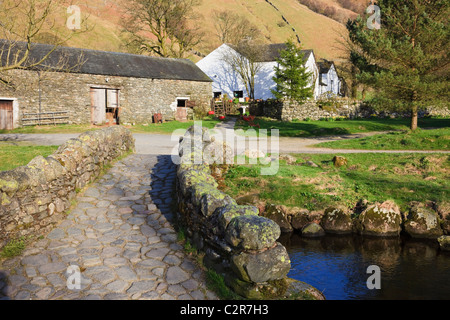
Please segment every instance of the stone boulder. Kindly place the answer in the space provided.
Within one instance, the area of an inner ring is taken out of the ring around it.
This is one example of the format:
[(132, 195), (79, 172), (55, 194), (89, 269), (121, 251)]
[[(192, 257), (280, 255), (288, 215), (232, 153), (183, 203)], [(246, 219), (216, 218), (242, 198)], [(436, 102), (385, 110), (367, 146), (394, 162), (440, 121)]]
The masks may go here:
[(287, 212), (290, 217), (291, 225), (294, 230), (300, 231), (303, 227), (311, 222), (309, 210), (295, 207), (291, 208), (288, 208), (288, 212)]
[(294, 157), (288, 154), (281, 154), (279, 157), (280, 160), (285, 160), (288, 165), (291, 165), (296, 163), (297, 159)]
[(325, 211), (321, 221), (321, 225), (325, 231), (325, 232), (329, 233), (342, 234), (348, 234), (352, 232), (353, 226), (353, 222), (351, 216), (351, 214), (347, 212), (344, 208), (332, 207), (328, 207)]
[(230, 222), (235, 218), (239, 216), (258, 216), (259, 212), (257, 208), (253, 206), (242, 206), (235, 204), (227, 205), (218, 208), (214, 211), (213, 216), (213, 220), (215, 220), (221, 231), (225, 232)]
[(252, 159), (265, 158), (266, 154), (261, 150), (257, 149), (247, 149), (243, 154), (250, 159)]
[(281, 232), (285, 233), (294, 231), (293, 230), (293, 228), (290, 222), (290, 218), (287, 213), (287, 207), (282, 205), (268, 204), (267, 204), (263, 215), (268, 218), (274, 221), (280, 226)]
[(319, 224), (312, 222), (303, 227), (301, 231), (301, 235), (305, 237), (320, 237), (325, 235), (325, 231), (324, 230)]
[(380, 236), (398, 236), (401, 231), (402, 218), (399, 207), (392, 201), (387, 200), (381, 204), (377, 203), (369, 206), (357, 217), (355, 225), (357, 232), (363, 235)]
[(318, 165), (312, 161), (305, 161), (307, 162), (301, 164), (304, 166), (307, 166), (316, 168), (320, 166)]
[(420, 203), (414, 203), (410, 209), (407, 219), (404, 224), (405, 231), (413, 238), (436, 238), (444, 234), (441, 228), (438, 214), (433, 210)]
[(441, 236), (437, 239), (440, 246), (441, 250), (448, 251), (450, 251), (450, 236), (446, 235), (442, 235), (444, 236)]
[(284, 246), (278, 243), (277, 243), (275, 247), (256, 253), (245, 252), (245, 251), (233, 256), (231, 259), (231, 267), (235, 274), (243, 281), (257, 283), (262, 283), (273, 280), (279, 280), (285, 278), (291, 267), (289, 256)]
[(444, 234), (449, 235), (450, 235), (450, 202), (441, 202), (436, 205), (436, 210), (438, 213), (442, 221), (441, 225), (443, 230)]
[(332, 160), (333, 163), (335, 167), (340, 168), (338, 167), (344, 166), (348, 164), (348, 160), (344, 157), (340, 156), (335, 156)]
[(275, 222), (267, 218), (259, 216), (238, 216), (230, 222), (227, 228), (225, 236), (225, 240), (235, 248), (245, 250), (263, 250), (261, 249), (272, 247), (281, 235), (280, 227)]
[(260, 215), (263, 215), (266, 206), (265, 202), (261, 200), (259, 194), (250, 194), (243, 196), (236, 199), (237, 204), (242, 205), (251, 205), (257, 207), (259, 211)]
[(213, 142), (206, 144), (203, 150), (203, 162), (209, 165), (214, 164), (234, 164), (234, 152), (232, 148), (226, 143), (221, 141), (213, 141)]

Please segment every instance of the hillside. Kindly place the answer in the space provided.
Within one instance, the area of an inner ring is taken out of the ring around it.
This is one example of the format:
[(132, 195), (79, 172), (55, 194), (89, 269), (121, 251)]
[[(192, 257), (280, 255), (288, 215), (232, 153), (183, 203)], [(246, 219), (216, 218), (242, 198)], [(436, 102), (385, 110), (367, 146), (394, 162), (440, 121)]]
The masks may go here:
[[(205, 36), (201, 44), (195, 50), (205, 55), (209, 53), (221, 44), (216, 36), (214, 27), (213, 10), (225, 10), (243, 15), (259, 29), (263, 36), (266, 43), (276, 43), (283, 42), (289, 38), (298, 35), (305, 49), (313, 49), (317, 57), (338, 60), (341, 54), (336, 48), (340, 34), (346, 34), (344, 25), (323, 15), (314, 12), (304, 5), (300, 4), (298, 0), (255, 0), (251, 1), (241, 0), (203, 0), (202, 4), (195, 10), (203, 17), (198, 21), (192, 22), (202, 25)], [(125, 0), (87, 0), (77, 2), (83, 15), (88, 17), (89, 32), (73, 37), (66, 45), (100, 50), (126, 52), (121, 35), (121, 21), (123, 4)], [(55, 17), (58, 26), (65, 26), (65, 20), (69, 16), (66, 11), (69, 4), (68, 0), (58, 0), (59, 9)], [(197, 61), (202, 57), (191, 55), (190, 59)]]
[[(297, 33), (304, 49), (313, 49), (318, 58), (325, 58), (333, 60), (337, 60), (341, 54), (334, 48), (341, 34), (347, 33), (344, 25), (322, 15), (312, 11), (305, 6), (300, 4), (297, 0), (270, 0), (270, 2), (263, 0), (246, 1), (244, 0), (226, 0), (222, 1), (208, 0), (204, 0), (200, 10), (204, 17), (203, 24), (206, 30), (210, 30), (203, 44), (198, 50), (206, 54), (220, 45), (214, 31), (214, 22), (212, 18), (212, 10), (226, 10), (244, 15), (251, 22), (256, 25), (263, 35), (267, 43), (277, 43), (284, 42), (290, 37), (295, 37)], [(294, 28), (296, 32), (291, 29)]]
[(302, 4), (306, 6), (310, 9), (315, 12), (326, 16), (334, 20), (344, 24), (350, 19), (355, 19), (359, 15), (364, 13), (369, 4), (370, 0), (297, 0)]

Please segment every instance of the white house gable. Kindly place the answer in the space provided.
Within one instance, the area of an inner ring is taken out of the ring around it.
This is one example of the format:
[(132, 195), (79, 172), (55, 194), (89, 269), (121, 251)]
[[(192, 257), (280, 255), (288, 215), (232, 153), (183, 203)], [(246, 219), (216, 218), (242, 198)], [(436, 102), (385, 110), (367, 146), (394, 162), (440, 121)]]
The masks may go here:
[[(235, 73), (223, 57), (229, 54), (240, 54), (227, 44), (223, 44), (196, 64), (200, 69), (213, 80), (213, 91), (215, 95), (221, 95), (226, 94), (232, 98), (236, 92), (242, 92), (247, 95), (244, 84), (237, 73)], [(274, 97), (271, 90), (276, 88), (276, 84), (273, 80), (277, 63), (274, 58), (274, 61), (260, 62), (261, 66), (260, 70), (255, 78), (255, 99), (261, 99), (266, 100)], [(312, 50), (304, 50), (304, 53), (308, 56), (305, 64), (309, 72), (313, 73), (312, 81), (314, 81), (314, 98), (317, 99), (320, 93), (319, 84), (319, 73), (314, 54)]]
[(223, 57), (230, 53), (237, 54), (237, 52), (226, 44), (223, 44), (196, 64), (201, 70), (213, 80), (213, 93), (216, 94), (220, 93), (221, 95), (226, 94), (230, 97), (233, 97), (233, 92), (238, 91), (245, 91), (245, 87), (238, 75), (225, 61)]
[(325, 60), (318, 62), (318, 66), (320, 74), (319, 93), (320, 96), (324, 95), (327, 96), (340, 95), (341, 89), (341, 82), (334, 64), (333, 62)]

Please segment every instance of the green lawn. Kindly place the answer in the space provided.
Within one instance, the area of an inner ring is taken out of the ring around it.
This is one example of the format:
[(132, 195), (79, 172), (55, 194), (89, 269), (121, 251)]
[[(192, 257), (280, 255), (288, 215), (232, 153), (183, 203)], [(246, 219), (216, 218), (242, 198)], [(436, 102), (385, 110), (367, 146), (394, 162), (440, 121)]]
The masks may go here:
[[(41, 134), (50, 133), (82, 133), (88, 131), (98, 130), (104, 128), (104, 127), (87, 124), (88, 125), (70, 125), (66, 125), (46, 126), (30, 126), (19, 128), (12, 130), (0, 130), (0, 134), (24, 134), (43, 133)], [(194, 121), (181, 122), (175, 121), (171, 121), (160, 124), (150, 124), (146, 125), (124, 126), (129, 129), (134, 133), (147, 133), (170, 134), (177, 129), (186, 129), (193, 125)], [(203, 126), (209, 128), (213, 128), (220, 121), (213, 118), (207, 118), (201, 122)]]
[[(137, 125), (129, 128), (133, 133), (151, 133), (166, 134), (170, 134), (176, 130), (181, 129), (186, 130), (194, 124), (194, 121), (181, 122), (175, 121), (166, 122), (161, 124), (150, 124), (146, 126), (142, 125)], [(203, 127), (210, 129), (214, 128), (216, 124), (220, 122), (220, 121), (213, 118), (207, 118), (202, 121), (200, 120)]]
[(450, 127), (445, 128), (428, 130), (406, 131), (392, 132), (358, 139), (340, 140), (341, 141), (326, 142), (315, 145), (315, 147), (319, 147), (339, 149), (352, 149), (375, 150), (428, 150), (435, 151), (450, 150)]
[[(349, 154), (341, 155), (347, 158), (349, 165), (339, 168), (335, 168), (332, 162), (333, 154), (306, 154), (294, 155), (297, 159), (296, 164), (289, 165), (281, 159), (278, 174), (271, 176), (260, 176), (261, 165), (235, 165), (229, 169), (222, 184), (223, 190), (235, 198), (250, 194), (258, 194), (263, 201), (276, 204), (283, 204), (288, 206), (306, 208), (310, 210), (321, 210), (333, 204), (343, 204), (350, 208), (354, 207), (358, 200), (365, 199), (371, 202), (377, 201), (381, 202), (391, 199), (404, 209), (410, 201), (425, 201), (430, 200), (438, 202), (448, 201), (450, 194), (450, 185), (448, 181), (450, 173), (450, 156), (441, 154), (379, 154), (369, 153), (365, 154)], [(320, 167), (302, 165), (306, 161), (312, 161)]]
[[(390, 131), (409, 130), (410, 119), (379, 119), (345, 120), (323, 121), (297, 121), (287, 122), (279, 121), (267, 118), (256, 117), (254, 121), (255, 124), (259, 125), (261, 129), (267, 129), (270, 135), (270, 129), (279, 129), (280, 136), (285, 137), (303, 137), (326, 136), (350, 134), (365, 132)], [(450, 119), (423, 118), (419, 120), (419, 127), (424, 128), (441, 128), (450, 127)], [(247, 130), (251, 128), (244, 120), (238, 120), (236, 124), (236, 129), (240, 129)]]
[(46, 157), (53, 153), (59, 147), (55, 146), (37, 146), (15, 145), (10, 145), (6, 143), (0, 143), (0, 171), (11, 170), (19, 166), (22, 166), (27, 164), (35, 157), (39, 155)]

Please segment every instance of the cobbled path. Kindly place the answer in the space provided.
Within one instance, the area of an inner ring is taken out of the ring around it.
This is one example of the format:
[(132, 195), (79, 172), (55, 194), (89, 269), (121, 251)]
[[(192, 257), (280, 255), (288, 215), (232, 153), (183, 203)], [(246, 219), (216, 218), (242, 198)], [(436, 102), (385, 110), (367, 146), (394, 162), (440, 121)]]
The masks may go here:
[[(204, 274), (186, 254), (183, 248), (177, 241), (177, 235), (172, 223), (173, 217), (171, 206), (174, 187), (175, 169), (169, 156), (144, 155), (134, 154), (118, 162), (100, 179), (78, 196), (76, 206), (59, 225), (54, 228), (48, 235), (27, 247), (21, 256), (2, 261), (0, 268), (0, 298), (17, 300), (78, 299), (143, 299), (182, 300), (197, 299), (202, 300), (217, 299), (215, 294), (206, 289)], [(67, 285), (69, 278), (69, 283), (76, 284), (71, 280), (72, 272), (67, 270), (70, 265), (77, 266), (81, 272), (81, 288), (70, 290)]]

